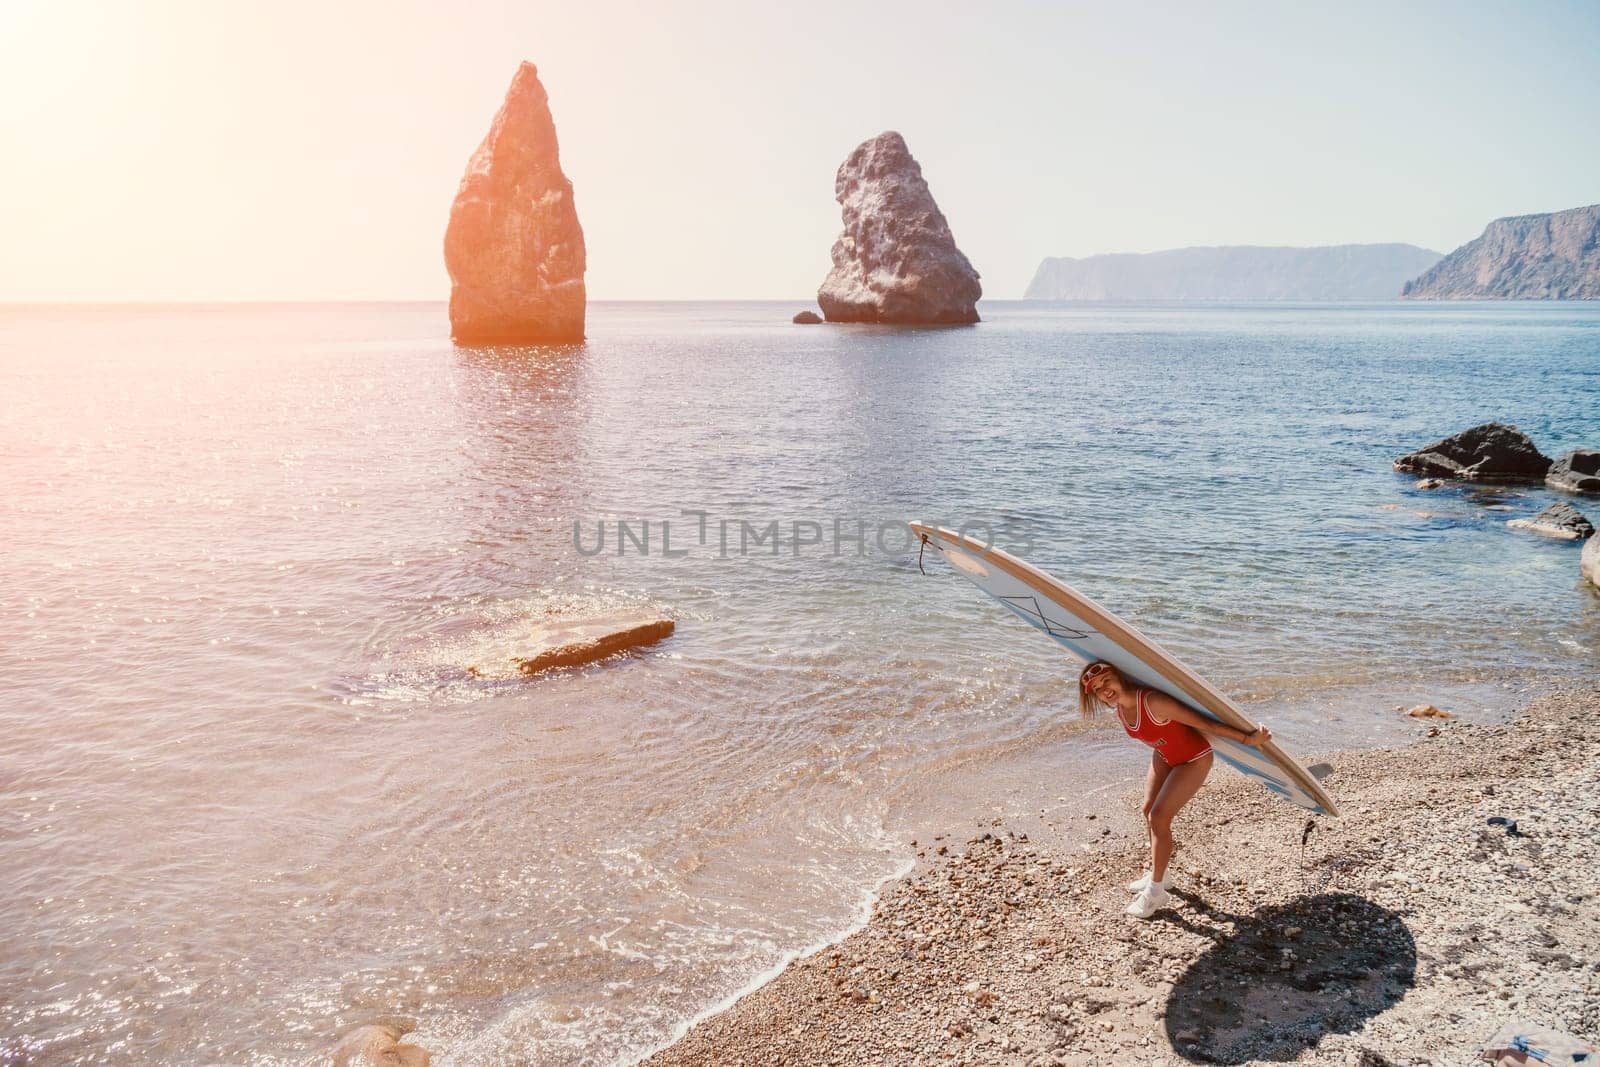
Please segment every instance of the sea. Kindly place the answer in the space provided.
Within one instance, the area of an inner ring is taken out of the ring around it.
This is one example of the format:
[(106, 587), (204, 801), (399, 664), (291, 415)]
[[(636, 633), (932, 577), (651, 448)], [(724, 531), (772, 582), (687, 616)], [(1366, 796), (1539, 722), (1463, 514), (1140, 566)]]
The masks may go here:
[[(403, 1017), (439, 1065), (632, 1063), (783, 966), (863, 922), (875, 892), (936, 841), (959, 843), (990, 826), (1071, 843), (1084, 815), (1134, 789), (1148, 757), (1110, 724), (1079, 718), (1071, 659), (910, 542), (908, 518), (966, 529), (1066, 580), (1145, 631), (1306, 755), (1401, 742), (1428, 728), (1399, 709), (1428, 702), (1468, 719), (1493, 719), (1600, 666), (1600, 596), (1579, 579), (1579, 547), (1506, 527), (1563, 496), (1540, 485), (1419, 487), (1392, 459), (1478, 422), (1515, 423), (1549, 455), (1600, 444), (1600, 304), (1130, 305), (985, 302), (979, 326), (920, 330), (790, 324), (802, 302), (592, 304), (586, 344), (562, 348), (456, 348), (440, 303), (2, 307), (0, 319), (0, 1064), (297, 1064), (359, 1024)], [(635, 608), (671, 614), (676, 634), (650, 649), (528, 679), (502, 668), (551, 617)]]

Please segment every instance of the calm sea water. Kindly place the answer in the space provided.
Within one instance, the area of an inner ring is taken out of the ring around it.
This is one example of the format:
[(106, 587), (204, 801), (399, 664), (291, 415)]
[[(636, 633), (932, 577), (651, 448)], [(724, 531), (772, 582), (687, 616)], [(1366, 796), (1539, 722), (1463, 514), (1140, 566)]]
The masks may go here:
[[(934, 560), (925, 577), (894, 523), (914, 517), (967, 525), (1080, 586), (1265, 714), (1297, 752), (1383, 741), (1415, 728), (1393, 706), (1423, 700), (1490, 715), (1537, 685), (1597, 668), (1600, 598), (1579, 585), (1576, 548), (1504, 529), (1555, 496), (1544, 489), (1422, 492), (1388, 465), (1400, 452), (1491, 417), (1519, 424), (1550, 454), (1600, 441), (1600, 307), (1558, 304), (1102, 308), (996, 304), (978, 328), (922, 331), (791, 327), (789, 304), (596, 305), (588, 345), (572, 350), (456, 350), (438, 305), (0, 309), (0, 1062), (296, 1062), (349, 1027), (386, 1015), (412, 1016), (442, 1064), (627, 1062), (780, 963), (856, 921), (876, 884), (906, 868), (913, 834), (996, 814), (1064, 817), (1140, 771), (1141, 754), (1106, 728), (1076, 725), (1070, 663)], [(547, 612), (638, 604), (671, 611), (679, 633), (650, 652), (530, 682), (464, 670), (504, 659)], [(651, 553), (616, 553), (616, 521), (651, 535)]]

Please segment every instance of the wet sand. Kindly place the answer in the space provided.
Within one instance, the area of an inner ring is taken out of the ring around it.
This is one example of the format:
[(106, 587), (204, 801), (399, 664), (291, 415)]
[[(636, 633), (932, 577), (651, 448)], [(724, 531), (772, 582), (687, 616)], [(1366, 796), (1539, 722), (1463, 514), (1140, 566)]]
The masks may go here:
[[(1315, 755), (1336, 767), (1328, 782), (1344, 817), (1311, 819), (1221, 766), (1178, 821), (1173, 906), (1145, 923), (1120, 914), (1145, 857), (1135, 794), (1124, 795), (1107, 811), (1081, 815), (1094, 843), (1044, 845), (1001, 823), (966, 841), (918, 842), (925, 863), (885, 892), (866, 926), (829, 948), (794, 962), (772, 981), (646, 1061), (654, 1065), (947, 1063), (996, 1064), (1224, 1063), (1449, 1064), (1470, 1062), (1481, 1042), (1514, 1015), (1594, 1039), (1600, 1027), (1600, 682), (1541, 695), (1505, 724), (1442, 722), (1413, 744), (1397, 748)], [(1516, 820), (1515, 834), (1487, 823), (1494, 815)]]

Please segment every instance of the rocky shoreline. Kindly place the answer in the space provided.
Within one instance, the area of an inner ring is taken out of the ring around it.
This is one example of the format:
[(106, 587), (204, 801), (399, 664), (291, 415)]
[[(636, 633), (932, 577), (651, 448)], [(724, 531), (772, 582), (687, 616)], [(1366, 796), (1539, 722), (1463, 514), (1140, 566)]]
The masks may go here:
[[(1147, 1064), (1291, 1062), (1355, 1065), (1465, 1063), (1499, 1026), (1515, 1016), (1593, 1039), (1600, 1027), (1600, 682), (1551, 691), (1504, 724), (1441, 723), (1406, 748), (1304, 756), (1334, 762), (1330, 785), (1345, 817), (1313, 820), (1221, 768), (1180, 818), (1174, 907), (1145, 922), (1123, 918), (1124, 884), (1141, 870), (1142, 840), (1120, 831), (1076, 850), (1042, 846), (1001, 825), (966, 842), (923, 843), (926, 863), (883, 894), (868, 925), (829, 948), (790, 964), (778, 977), (649, 1059), (650, 1064)], [(1136, 815), (1138, 797), (1129, 795), (1114, 815)]]

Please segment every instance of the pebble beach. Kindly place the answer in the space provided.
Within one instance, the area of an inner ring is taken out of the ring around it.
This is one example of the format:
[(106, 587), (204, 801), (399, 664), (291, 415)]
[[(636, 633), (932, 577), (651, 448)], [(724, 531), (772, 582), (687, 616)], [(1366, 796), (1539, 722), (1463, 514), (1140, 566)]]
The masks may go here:
[(1178, 820), (1172, 906), (1144, 923), (1120, 914), (1145, 857), (1134, 793), (1082, 818), (1103, 827), (1085, 843), (1044, 845), (1000, 823), (962, 840), (919, 841), (920, 866), (883, 893), (864, 927), (802, 960), (646, 1061), (653, 1065), (939, 1063), (1049, 1065), (1291, 1062), (1367, 1066), (1470, 1063), (1484, 1040), (1512, 1017), (1595, 1038), (1600, 1026), (1600, 683), (1546, 691), (1502, 723), (1438, 722), (1408, 746), (1305, 756), (1335, 766), (1328, 782), (1343, 816), (1311, 818), (1220, 767)]

